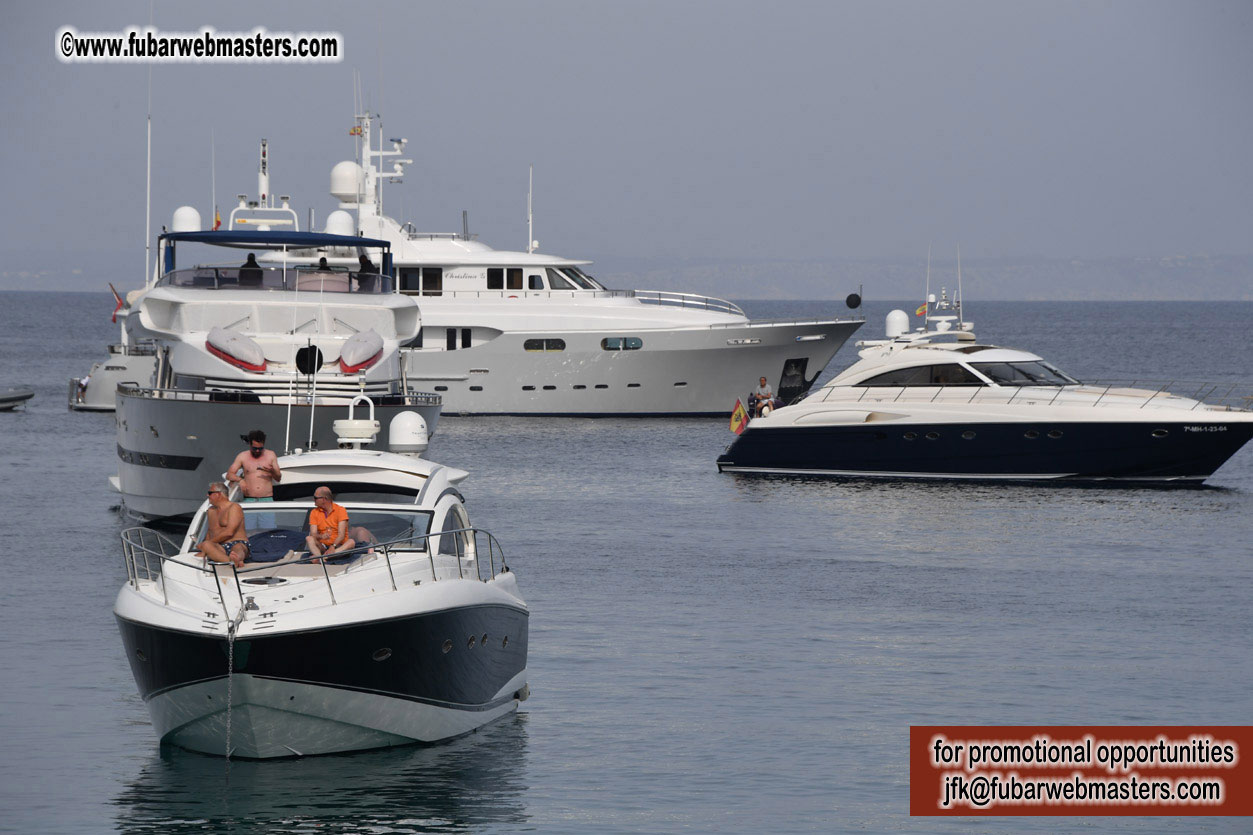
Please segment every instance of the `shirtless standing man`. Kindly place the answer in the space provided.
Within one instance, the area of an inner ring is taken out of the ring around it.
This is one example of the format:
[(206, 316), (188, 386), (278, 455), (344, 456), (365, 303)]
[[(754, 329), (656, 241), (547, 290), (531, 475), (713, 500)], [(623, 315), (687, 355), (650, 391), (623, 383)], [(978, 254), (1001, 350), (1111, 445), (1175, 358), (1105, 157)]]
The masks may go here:
[[(234, 483), (242, 482), (242, 490), (245, 502), (262, 502), (273, 501), (273, 484), (282, 480), (276, 454), (265, 447), (266, 435), (260, 429), (250, 431), (246, 437), (250, 448), (240, 453), (228, 468), (226, 477), (229, 482)], [(242, 477), (238, 474), (242, 469)]]
[(208, 486), (208, 499), (211, 506), (207, 513), (206, 538), (195, 547), (208, 560), (221, 563), (233, 563), (237, 568), (242, 566), (249, 555), (249, 548), (242, 509), (239, 504), (230, 501), (226, 496), (226, 486), (220, 482), (214, 482)]

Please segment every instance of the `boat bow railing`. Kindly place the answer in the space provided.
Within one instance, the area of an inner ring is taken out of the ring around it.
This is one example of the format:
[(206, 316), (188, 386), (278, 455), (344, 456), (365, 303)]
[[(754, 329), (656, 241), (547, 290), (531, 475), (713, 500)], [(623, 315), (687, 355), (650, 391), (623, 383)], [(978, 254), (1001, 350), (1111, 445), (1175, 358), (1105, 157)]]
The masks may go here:
[(745, 316), (744, 312), (738, 305), (726, 300), (693, 294), (665, 291), (643, 290), (630, 291), (641, 303), (701, 309), (741, 316)]
[[(132, 527), (121, 532), (121, 537), (129, 585), (142, 592), (141, 584), (160, 587), (162, 603), (169, 606), (169, 594), (165, 579), (165, 565), (172, 563), (213, 577), (226, 622), (233, 618), (222, 587), (222, 575), (217, 569), (230, 569), (239, 603), (238, 612), (246, 605), (246, 596), (257, 592), (244, 586), (251, 577), (272, 577), (294, 566), (319, 565), (333, 606), (339, 602), (335, 594), (335, 580), (380, 567), (363, 557), (378, 556), (386, 570), (390, 589), (384, 588), (380, 592), (399, 591), (392, 558), (399, 553), (426, 553), (431, 582), (451, 579), (489, 581), (502, 574), (510, 572), (500, 543), (489, 531), (472, 527), (402, 537), (382, 543), (366, 543), (324, 558), (308, 554), (295, 560), (247, 564), (242, 569), (230, 563), (210, 563), (193, 553), (183, 553), (179, 545), (165, 535), (146, 527)], [(455, 569), (447, 565), (448, 558), (455, 560)], [(488, 559), (480, 559), (485, 551)], [(433, 538), (437, 547), (430, 547)], [(371, 594), (381, 593), (371, 588)]]
[[(284, 380), (279, 379), (267, 384), (260, 383), (228, 389), (153, 388), (132, 383), (118, 383), (118, 395), (138, 398), (206, 402), (287, 405), (290, 400), (298, 405), (307, 405), (311, 396), (303, 387), (291, 392), (291, 378)], [(401, 393), (393, 391), (402, 381), (398, 379), (370, 382), (363, 385), (358, 381), (339, 385), (319, 380), (316, 406), (346, 405), (347, 400), (364, 392), (379, 406), (438, 406), (442, 404), (442, 395), (435, 393), (412, 390)], [(263, 385), (268, 385), (271, 391), (264, 390)]]
[(855, 397), (848, 397), (848, 402), (865, 403), (947, 402), (1030, 405), (1039, 406), (1150, 408), (1167, 405), (1178, 408), (1181, 400), (1191, 402), (1188, 411), (1203, 408), (1246, 411), (1253, 410), (1253, 387), (1246, 383), (1185, 381), (1131, 380), (1127, 381), (1094, 381), (1071, 385), (1054, 386), (1032, 385), (1017, 386), (951, 385), (921, 386), (828, 386), (810, 396), (817, 402), (839, 402), (839, 393), (861, 392)]

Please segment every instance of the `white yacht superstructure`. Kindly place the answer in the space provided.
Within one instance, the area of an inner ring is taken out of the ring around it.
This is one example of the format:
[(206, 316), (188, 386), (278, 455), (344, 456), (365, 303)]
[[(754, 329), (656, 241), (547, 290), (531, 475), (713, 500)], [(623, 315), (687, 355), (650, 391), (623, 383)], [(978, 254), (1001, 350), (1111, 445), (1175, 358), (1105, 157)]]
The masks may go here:
[[(266, 433), (269, 445), (278, 451), (333, 446), (331, 409), (362, 393), (374, 398), (385, 420), (401, 410), (417, 409), (434, 431), (439, 413), (439, 396), (415, 392), (404, 378), (397, 346), (417, 334), (421, 315), (412, 299), (387, 291), (386, 242), (297, 232), (249, 231), (177, 231), (160, 236), (164, 275), (138, 298), (126, 321), (132, 339), (153, 343), (157, 357), (152, 382), (120, 385), (116, 397), (118, 484), (127, 512), (145, 519), (190, 514), (202, 503), (205, 483), (218, 479), (242, 446), (241, 436), (257, 428)], [(181, 269), (175, 265), (175, 247), (206, 244), (261, 252), (273, 247), (372, 246), (383, 252), (382, 272), (262, 266), (253, 261), (237, 266), (204, 265)]]
[[(393, 246), (398, 292), (416, 297), (422, 309), (423, 329), (404, 345), (409, 380), (442, 394), (446, 414), (625, 415), (723, 414), (758, 377), (766, 376), (776, 391), (789, 398), (803, 394), (862, 320), (858, 318), (751, 322), (740, 308), (729, 301), (681, 293), (607, 289), (583, 270), (590, 262), (528, 252), (496, 250), (473, 238), (464, 222), (459, 234), (425, 234), (382, 213), (382, 182), (397, 180), (408, 160), (398, 159), (406, 140), (394, 140), (391, 151), (372, 148), (372, 117), (359, 114), (354, 132), (360, 137), (360, 160), (340, 162), (331, 173), (331, 191), (340, 207), (327, 218), (327, 232), (385, 239)], [(357, 259), (357, 252), (322, 251), (296, 254), (308, 261), (324, 254), (332, 264), (351, 266)]]

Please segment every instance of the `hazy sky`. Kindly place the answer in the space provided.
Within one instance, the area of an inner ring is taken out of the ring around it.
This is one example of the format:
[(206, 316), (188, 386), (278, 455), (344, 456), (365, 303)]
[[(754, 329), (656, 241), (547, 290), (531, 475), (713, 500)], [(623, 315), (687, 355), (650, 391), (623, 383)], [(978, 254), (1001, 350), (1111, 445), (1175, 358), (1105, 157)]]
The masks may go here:
[[(471, 2), (213, 2), (155, 4), (155, 24), (160, 30), (335, 31), (347, 39), (342, 64), (164, 64), (152, 70), (154, 230), (185, 202), (209, 216), (211, 144), (216, 146), (217, 194), (224, 209), (240, 191), (255, 193), (257, 141), (270, 139), (274, 192), (291, 194), (303, 220), (310, 205), (322, 220), (335, 205), (327, 192), (330, 167), (352, 154), (352, 74), (358, 70), (372, 110), (383, 113), (385, 136), (406, 136), (414, 163), (404, 184), (386, 190), (389, 209), (429, 231), (459, 231), (461, 209), (469, 209), (472, 230), (497, 247), (525, 247), (527, 165), (535, 164), (535, 235), (544, 251), (586, 258), (804, 259), (911, 256), (960, 243), (967, 257), (1253, 254), (1253, 3), (1245, 2)], [(0, 210), (0, 248), (11, 262), (45, 258), (85, 268), (84, 289), (139, 280), (116, 273), (143, 265), (147, 66), (59, 63), (53, 47), (58, 27), (108, 32), (149, 22), (148, 1), (10, 4), (0, 34), (4, 206)], [(25, 286), (9, 275), (0, 288)]]

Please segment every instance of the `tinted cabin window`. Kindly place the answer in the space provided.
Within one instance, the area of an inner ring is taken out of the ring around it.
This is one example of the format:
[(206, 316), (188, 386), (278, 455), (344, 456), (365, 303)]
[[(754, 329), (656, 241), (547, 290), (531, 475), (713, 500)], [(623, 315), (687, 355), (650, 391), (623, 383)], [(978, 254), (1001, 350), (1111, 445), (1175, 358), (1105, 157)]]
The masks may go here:
[(509, 268), (507, 272), (507, 288), (511, 290), (519, 290), (523, 289), (522, 268)]
[(504, 272), (503, 268), (488, 268), (487, 273), (487, 289), (492, 290), (504, 290)]
[(528, 289), (533, 290), (544, 290), (543, 278), (539, 275), (528, 275)]
[(972, 363), (973, 367), (999, 385), (1073, 385), (1079, 382), (1047, 362), (1041, 361), (1032, 362), (996, 363)]
[(423, 267), (422, 272), (423, 284), (422, 295), (433, 296), (438, 296), (442, 295), (442, 268), (436, 267)]
[(446, 331), (446, 346), (447, 350), (455, 350), (457, 346), (457, 329), (453, 328), (448, 328)]
[(524, 351), (564, 351), (566, 346), (564, 340), (558, 338), (537, 338), (524, 340)]
[(549, 268), (546, 270), (550, 289), (559, 290), (571, 290), (575, 289), (575, 285), (555, 269)]
[(472, 329), (468, 328), (463, 328), (461, 331), (461, 348), (467, 348), (471, 347), (471, 339)]
[(580, 287), (584, 289), (596, 289), (596, 285), (591, 282), (576, 268), (571, 268), (563, 268), (562, 272), (566, 275)]
[(400, 270), (400, 287), (401, 291), (418, 292), (420, 289), (420, 269), (416, 268), (404, 268)]
[(983, 385), (982, 381), (964, 367), (957, 364), (942, 364), (898, 369), (878, 375), (855, 385), (860, 386), (930, 386), (947, 385), (952, 386)]
[(601, 340), (601, 345), (602, 349), (607, 351), (632, 350), (639, 350), (642, 346), (642, 339), (635, 337), (610, 337)]

